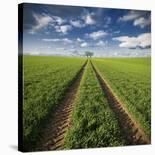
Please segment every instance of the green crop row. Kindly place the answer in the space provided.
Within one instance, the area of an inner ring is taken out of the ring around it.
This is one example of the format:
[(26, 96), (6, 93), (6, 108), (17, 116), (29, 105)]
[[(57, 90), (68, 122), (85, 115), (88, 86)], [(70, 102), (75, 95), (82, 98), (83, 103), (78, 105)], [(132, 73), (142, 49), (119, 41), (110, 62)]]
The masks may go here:
[(24, 62), (24, 69), (23, 67), (24, 75), (24, 92), (23, 115), (23, 125), (24, 129), (23, 133), (24, 139), (24, 145), (25, 149), (32, 149), (32, 148), (36, 142), (37, 139), (42, 128), (45, 124), (45, 123), (48, 119), (50, 113), (50, 117), (56, 107), (60, 102), (63, 98), (65, 94), (65, 92), (68, 88), (77, 74), (80, 70), (83, 64), (85, 63), (86, 59), (80, 58), (71, 58), (57, 57), (35, 56), (24, 56), (23, 60)]
[(101, 73), (106, 80), (111, 86), (114, 91), (124, 103), (126, 107), (127, 107), (129, 111), (141, 125), (144, 129), (147, 135), (150, 137), (151, 131), (151, 59), (149, 58), (111, 58), (107, 59), (93, 59), (92, 61)]
[(66, 149), (89, 148), (99, 147), (114, 146), (119, 146), (124, 145), (125, 142), (121, 136), (120, 130), (117, 119), (110, 108), (108, 104), (108, 102), (103, 93), (99, 83), (91, 66), (89, 61), (89, 63), (86, 67), (80, 86), (75, 102), (75, 106), (74, 110), (72, 114), (72, 125), (70, 129), (68, 131), (65, 137), (65, 147)]

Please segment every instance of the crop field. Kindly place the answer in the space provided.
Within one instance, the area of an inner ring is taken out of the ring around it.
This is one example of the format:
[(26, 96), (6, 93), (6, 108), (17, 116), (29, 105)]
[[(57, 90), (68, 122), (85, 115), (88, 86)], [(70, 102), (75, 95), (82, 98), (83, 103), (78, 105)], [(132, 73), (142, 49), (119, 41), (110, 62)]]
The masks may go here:
[(73, 127), (69, 130), (67, 135), (65, 145), (66, 143), (66, 148), (72, 149), (73, 148), (88, 148), (108, 146), (120, 146), (124, 144), (123, 139), (120, 134), (120, 130), (117, 119), (108, 105), (107, 99), (105, 98), (94, 72), (89, 62), (88, 64), (82, 80), (79, 91), (77, 95), (77, 99), (75, 102), (76, 107), (74, 112), (73, 113)]
[(86, 58), (64, 57), (42, 56), (24, 56), (23, 60), (24, 62), (23, 70), (24, 78), (24, 92), (23, 115), (23, 126), (24, 146), (26, 151), (33, 150), (53, 150), (87, 148), (134, 145), (150, 144), (151, 130), (151, 58)]
[(25, 145), (31, 145), (36, 139), (44, 123), (48, 117), (49, 113), (53, 113), (55, 107), (59, 104), (63, 97), (67, 89), (71, 84), (74, 78), (81, 68), (85, 61), (85, 59), (81, 58), (72, 58), (55, 57), (25, 56), (24, 59), (24, 94), (23, 117), (24, 137), (24, 141)]
[(112, 88), (116, 93), (122, 100), (125, 105), (134, 117), (140, 122), (146, 133), (150, 138), (151, 126), (151, 63), (150, 58), (130, 58), (116, 59), (112, 58), (114, 59), (94, 59), (93, 62), (104, 77), (111, 86)]

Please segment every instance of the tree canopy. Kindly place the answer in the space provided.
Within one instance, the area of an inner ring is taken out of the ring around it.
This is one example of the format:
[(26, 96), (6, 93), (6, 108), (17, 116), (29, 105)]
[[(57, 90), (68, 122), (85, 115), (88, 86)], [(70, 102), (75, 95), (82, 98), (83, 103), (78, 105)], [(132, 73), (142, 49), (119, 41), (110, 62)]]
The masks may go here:
[(91, 58), (92, 57), (94, 53), (92, 52), (86, 51), (85, 54), (86, 56)]

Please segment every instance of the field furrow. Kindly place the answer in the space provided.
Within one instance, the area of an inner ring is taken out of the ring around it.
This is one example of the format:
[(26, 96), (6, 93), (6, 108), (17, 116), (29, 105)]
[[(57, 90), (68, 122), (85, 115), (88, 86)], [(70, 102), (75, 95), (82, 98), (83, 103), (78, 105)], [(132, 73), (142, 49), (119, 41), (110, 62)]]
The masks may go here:
[(78, 75), (81, 68), (87, 60), (83, 58), (71, 58), (57, 57), (35, 56), (25, 56), (24, 59), (24, 93), (23, 116), (23, 134), (24, 140), (23, 142), (25, 151), (29, 150), (33, 150), (37, 141), (40, 136), (41, 132), (45, 127), (51, 117), (53, 118), (52, 115), (60, 104), (69, 88), (76, 77)]
[(119, 98), (137, 123), (142, 129), (145, 133), (149, 139), (150, 142), (151, 140), (151, 60), (148, 56), (148, 58), (106, 58), (108, 59), (101, 58), (97, 59), (92, 59), (92, 61), (96, 68), (97, 68), (101, 75), (107, 82), (110, 86), (113, 91)]
[(118, 98), (114, 93), (110, 86), (108, 84), (99, 72), (95, 66), (91, 63), (91, 64), (93, 68), (97, 78), (101, 86), (104, 93), (105, 94), (109, 104), (114, 113), (115, 113), (116, 117), (118, 120), (121, 131), (121, 132), (123, 136), (126, 141), (126, 145), (133, 145), (146, 144), (150, 144), (150, 142), (149, 138), (145, 135), (144, 131), (143, 131), (138, 123), (133, 118), (129, 113), (127, 109), (126, 109)]
[(110, 108), (107, 100), (103, 91), (102, 90), (93, 70), (89, 62), (86, 68), (86, 70), (83, 76), (77, 96), (75, 101), (75, 105), (74, 110), (72, 116), (72, 122), (70, 127), (65, 137), (65, 141), (64, 143), (65, 149), (89, 148), (99, 147), (114, 146), (120, 146), (125, 144), (125, 142), (122, 137), (118, 122), (113, 112)]
[(67, 92), (64, 98), (61, 102), (62, 102), (60, 106), (58, 107), (57, 108), (53, 115), (51, 115), (51, 119), (45, 128), (39, 141), (36, 151), (41, 150), (56, 150), (63, 149), (64, 145), (64, 137), (68, 128), (69, 128), (71, 121), (71, 115), (74, 105), (74, 101), (78, 90), (83, 73), (87, 64), (87, 61), (81, 69), (79, 73), (74, 80), (74, 81)]
[(117, 59), (112, 58), (106, 59), (102, 58), (79, 58), (26, 56), (24, 59), (24, 93), (23, 116), (23, 123), (24, 151), (34, 151), (57, 150), (68, 149), (91, 148), (132, 145), (151, 144), (150, 132), (151, 130), (151, 98), (150, 94), (151, 90), (150, 71), (150, 58), (127, 58)]

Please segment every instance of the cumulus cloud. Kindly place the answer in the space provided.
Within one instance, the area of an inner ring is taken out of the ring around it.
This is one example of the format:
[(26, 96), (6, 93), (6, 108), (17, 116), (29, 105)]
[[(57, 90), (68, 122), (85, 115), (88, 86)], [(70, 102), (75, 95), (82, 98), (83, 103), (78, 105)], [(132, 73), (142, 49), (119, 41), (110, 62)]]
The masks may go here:
[(73, 28), (69, 25), (62, 25), (60, 26), (55, 26), (56, 32), (63, 33), (63, 34), (67, 34), (68, 32), (69, 31)]
[(108, 33), (101, 30), (87, 34), (86, 35), (86, 36), (95, 40), (102, 38), (108, 35)]
[(106, 44), (101, 40), (99, 41), (98, 41), (96, 45), (99, 46), (104, 46)]
[(92, 25), (96, 24), (96, 22), (94, 18), (95, 14), (93, 12), (91, 13), (87, 12), (86, 14), (82, 16), (82, 18), (85, 22), (86, 25)]
[(53, 17), (55, 22), (59, 25), (61, 25), (67, 21), (65, 20), (60, 17), (56, 16), (51, 16)]
[(85, 27), (85, 24), (80, 20), (70, 20), (70, 24), (75, 27), (80, 28)]
[(43, 13), (45, 14), (39, 14), (33, 13), (32, 15), (34, 18), (36, 23), (29, 32), (29, 33), (33, 34), (38, 31), (42, 29), (47, 27), (48, 26), (52, 26), (56, 31), (57, 32), (64, 33), (62, 34), (67, 34), (69, 30), (73, 29), (72, 28), (71, 25), (63, 24), (66, 23), (66, 20), (61, 18), (62, 17), (54, 16), (48, 16), (50, 15)]
[(129, 11), (127, 14), (119, 18), (120, 21), (131, 21), (135, 19), (136, 19), (142, 15), (141, 12), (137, 11)]
[(118, 30), (113, 32), (114, 34), (118, 34), (122, 31)]
[(133, 21), (133, 25), (135, 26), (139, 26), (139, 27), (143, 28), (150, 25), (151, 23), (151, 17), (149, 16), (148, 18), (145, 13), (146, 12), (138, 11), (129, 11), (127, 14), (119, 18), (119, 21), (127, 22), (128, 21)]
[(139, 17), (141, 18), (136, 19), (133, 24), (135, 26), (141, 26), (139, 27), (143, 28), (151, 24), (151, 19), (150, 18), (146, 19), (143, 17)]
[(122, 43), (119, 44), (119, 47), (132, 49), (139, 48), (145, 49), (146, 48), (150, 48), (151, 46), (151, 34), (149, 33), (144, 33), (142, 34), (141, 34), (136, 37), (122, 36), (113, 38), (113, 40), (116, 40)]
[(37, 25), (32, 26), (32, 29), (28, 32), (32, 34), (41, 29), (44, 27), (48, 26), (49, 23), (54, 21), (53, 18), (52, 18), (48, 15), (44, 14), (42, 15), (33, 13), (33, 16), (35, 20), (36, 24)]
[(72, 43), (73, 41), (67, 38), (61, 38), (63, 39), (56, 38), (48, 39), (50, 38), (47, 39), (46, 38), (42, 39), (43, 41), (48, 42), (61, 42), (59, 41), (66, 43)]
[(88, 47), (88, 43), (86, 42), (82, 43), (79, 45), (82, 47)]
[(75, 27), (80, 28), (84, 27), (88, 25), (92, 25), (96, 24), (95, 15), (92, 11), (92, 13), (86, 12), (81, 16), (81, 17), (80, 21), (78, 18), (78, 20), (74, 19), (75, 20), (70, 20), (70, 24)]
[(78, 42), (83, 42), (85, 40), (78, 38), (77, 39)]
[(56, 42), (61, 40), (56, 38), (57, 39), (49, 39), (43, 38), (45, 39), (41, 39), (46, 42)]
[(91, 25), (92, 25), (96, 23), (94, 19), (93, 19), (91, 15), (87, 15), (86, 18), (86, 24)]
[(67, 43), (72, 43), (73, 41), (67, 38), (65, 38), (63, 39), (61, 40)]
[(40, 55), (41, 53), (37, 51), (33, 52), (28, 53), (31, 55)]

